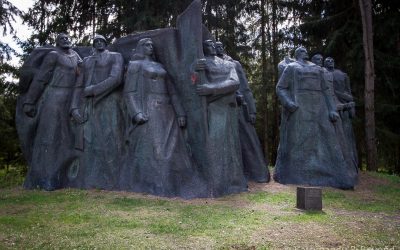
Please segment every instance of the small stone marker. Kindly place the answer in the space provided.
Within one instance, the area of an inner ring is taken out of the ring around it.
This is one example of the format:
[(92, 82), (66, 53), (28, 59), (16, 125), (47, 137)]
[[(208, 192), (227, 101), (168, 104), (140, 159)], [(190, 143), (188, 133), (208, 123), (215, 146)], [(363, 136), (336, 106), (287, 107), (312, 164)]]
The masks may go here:
[(318, 187), (297, 187), (297, 208), (305, 210), (322, 210), (322, 189)]

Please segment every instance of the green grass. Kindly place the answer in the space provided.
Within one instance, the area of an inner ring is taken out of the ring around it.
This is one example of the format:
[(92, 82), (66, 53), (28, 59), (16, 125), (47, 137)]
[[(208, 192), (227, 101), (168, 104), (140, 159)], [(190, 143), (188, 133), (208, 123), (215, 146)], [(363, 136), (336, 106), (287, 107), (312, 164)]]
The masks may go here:
[(271, 184), (255, 191), (225, 197), (218, 199), (201, 199), (189, 201), (118, 192), (91, 191), (68, 189), (51, 192), (39, 191), (26, 191), (19, 188), (0, 189), (0, 249), (16, 248), (21, 249), (91, 249), (95, 248), (106, 249), (272, 249), (288, 247), (344, 247), (354, 246), (379, 247), (400, 245), (399, 229), (400, 223), (396, 218), (400, 215), (399, 206), (399, 185), (385, 177), (377, 176), (381, 184), (362, 191), (346, 191), (324, 188), (323, 193), (324, 210), (320, 212), (303, 212), (295, 208), (295, 186), (286, 186), (275, 191)]
[(287, 204), (294, 205), (295, 203), (295, 197), (294, 193), (273, 193), (275, 194), (264, 192), (255, 192), (257, 193), (248, 194), (247, 196), (249, 201), (250, 201), (258, 203), (263, 203), (278, 204), (276, 205), (283, 204)]
[(10, 167), (10, 168), (6, 173), (5, 169), (0, 169), (0, 188), (4, 188), (11, 187), (19, 185), (22, 185), (24, 178), (23, 174), (21, 172), (22, 167)]
[(388, 180), (395, 184), (400, 184), (400, 176), (398, 175), (392, 175), (384, 173), (378, 172), (368, 172), (369, 175), (379, 178)]
[(400, 182), (397, 181), (400, 177), (382, 174), (368, 173), (366, 174), (371, 175), (378, 179), (387, 180), (387, 184), (371, 185), (366, 196), (357, 194), (352, 191), (345, 191), (329, 189), (324, 190), (323, 197), (324, 204), (332, 207), (355, 211), (375, 212), (385, 212), (391, 214), (400, 212)]

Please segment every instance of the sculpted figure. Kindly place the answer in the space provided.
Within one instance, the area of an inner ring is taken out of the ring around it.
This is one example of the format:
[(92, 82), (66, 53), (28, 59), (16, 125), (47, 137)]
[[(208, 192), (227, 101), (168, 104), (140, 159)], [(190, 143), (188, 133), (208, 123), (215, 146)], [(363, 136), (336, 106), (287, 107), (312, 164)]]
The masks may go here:
[(130, 126), (128, 134), (128, 153), (123, 170), (121, 172), (121, 189), (147, 193), (164, 196), (178, 196), (189, 198), (205, 196), (200, 194), (205, 185), (199, 179), (188, 153), (182, 131), (186, 124), (186, 115), (178, 99), (174, 86), (170, 80), (168, 74), (162, 65), (155, 61), (153, 43), (150, 38), (143, 38), (138, 42), (133, 59), (128, 65), (123, 93), (128, 112)]
[(121, 163), (124, 127), (124, 122), (122, 110), (122, 91), (118, 89), (121, 83), (123, 67), (123, 59), (120, 53), (110, 52), (106, 49), (106, 39), (100, 35), (96, 35), (93, 40), (94, 53), (90, 56), (86, 57), (80, 67), (80, 74), (77, 80), (74, 93), (74, 97), (71, 106), (71, 114), (77, 125), (78, 123), (75, 144), (75, 148), (82, 151), (79, 164), (79, 169), (75, 170), (76, 174), (69, 174), (71, 185), (84, 188), (96, 188), (111, 189), (115, 188), (118, 181), (119, 173), (119, 167)]
[(239, 107), (240, 105), (239, 118), (239, 132), (242, 156), (244, 171), (245, 174), (248, 179), (259, 182), (268, 182), (270, 177), (269, 172), (254, 125), (256, 120), (256, 107), (254, 98), (252, 92), (249, 87), (247, 78), (242, 66), (238, 61), (232, 60), (232, 58), (225, 54), (224, 48), (222, 42), (216, 42), (216, 55), (222, 59), (232, 61), (235, 65), (236, 70), (240, 84), (240, 88), (236, 93), (236, 97)]
[(351, 165), (358, 171), (357, 164), (358, 166), (358, 157), (357, 153), (356, 146), (352, 124), (352, 120), (355, 115), (355, 104), (351, 92), (350, 81), (348, 75), (340, 70), (335, 68), (334, 59), (330, 57), (327, 57), (324, 62), (324, 65), (328, 72), (332, 74), (333, 85), (333, 89), (335, 96), (336, 105), (341, 118), (346, 145), (346, 150), (350, 151), (351, 157)]
[(241, 192), (247, 190), (247, 184), (243, 172), (242, 161), (238, 129), (238, 116), (235, 92), (240, 88), (239, 80), (235, 68), (235, 64), (230, 61), (222, 59), (216, 56), (215, 46), (212, 40), (207, 40), (203, 42), (203, 49), (206, 60), (198, 60), (196, 66), (196, 70), (200, 75), (204, 74), (204, 77), (200, 77), (203, 81), (198, 85), (196, 90), (198, 95), (202, 96), (207, 104), (207, 113), (198, 115), (205, 115), (208, 126), (208, 132), (207, 139), (209, 150), (209, 160), (213, 163), (213, 167), (207, 170), (208, 174), (207, 178), (209, 182), (211, 196), (220, 196), (225, 194)]
[(319, 66), (307, 61), (308, 55), (305, 48), (301, 47), (295, 50), (296, 61), (287, 65), (277, 85), (276, 90), (278, 97), (283, 107), (280, 131), (280, 142), (274, 177), (279, 182), (285, 184), (304, 184), (322, 186), (329, 186), (347, 189), (354, 186), (356, 176), (348, 172), (348, 166), (340, 144), (339, 139), (335, 132), (334, 123), (340, 118), (336, 110), (336, 105), (324, 75), (323, 69)]
[(318, 54), (313, 55), (311, 59), (312, 62), (317, 65), (321, 67), (323, 67), (323, 56), (321, 54), (317, 53)]
[(279, 61), (278, 68), (278, 76), (280, 77), (282, 74), (287, 65), (290, 64), (290, 63), (296, 61), (288, 56), (285, 56), (283, 60), (280, 63)]
[(37, 125), (33, 144), (32, 157), (25, 182), (24, 184), (25, 188), (42, 188), (46, 190), (53, 190), (62, 186), (66, 180), (66, 172), (74, 160), (75, 156), (73, 149), (74, 136), (69, 111), (73, 89), (76, 80), (77, 72), (77, 66), (81, 59), (78, 54), (71, 49), (71, 43), (68, 35), (61, 33), (56, 40), (56, 50), (49, 52), (45, 57), (38, 73), (35, 75), (27, 93), (23, 106), (23, 111), (27, 116), (32, 117), (37, 116)]

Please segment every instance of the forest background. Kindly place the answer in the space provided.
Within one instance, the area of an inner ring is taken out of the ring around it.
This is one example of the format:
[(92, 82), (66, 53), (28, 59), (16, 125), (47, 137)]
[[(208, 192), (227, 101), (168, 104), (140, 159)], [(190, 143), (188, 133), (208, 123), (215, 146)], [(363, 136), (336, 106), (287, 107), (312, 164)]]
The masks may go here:
[[(349, 75), (356, 104), (356, 117), (353, 121), (361, 169), (373, 171), (382, 171), (392, 174), (400, 174), (400, 76), (400, 1), (392, 0), (321, 0), (317, 1), (307, 0), (292, 1), (288, 0), (203, 0), (203, 21), (216, 39), (222, 42), (228, 55), (241, 62), (246, 71), (250, 86), (257, 101), (257, 131), (270, 165), (274, 166), (279, 140), (280, 106), (275, 93), (275, 87), (278, 80), (277, 64), (287, 55), (293, 57), (294, 49), (300, 46), (307, 47), (310, 56), (319, 52), (325, 57), (330, 56), (335, 59), (335, 66)], [(15, 107), (18, 94), (18, 67), (9, 62), (11, 57), (18, 56), (22, 62), (35, 47), (55, 43), (55, 37), (60, 32), (69, 32), (75, 46), (89, 46), (94, 33), (103, 34), (109, 42), (132, 33), (148, 30), (175, 26), (177, 16), (189, 5), (192, 0), (161, 1), (157, 0), (89, 0), (85, 1), (69, 0), (35, 0), (33, 6), (26, 12), (21, 11), (7, 0), (0, 0), (0, 22), (2, 35), (12, 35), (23, 53), (19, 53), (0, 39), (0, 171), (3, 175), (23, 177), (26, 171), (26, 164), (21, 153), (15, 125)], [(363, 4), (371, 3), (372, 31), (366, 32), (373, 37), (373, 85), (366, 88), (365, 74), (366, 70), (363, 33)], [(19, 17), (34, 31), (29, 38), (23, 40), (17, 37), (13, 19)], [(372, 108), (365, 103), (372, 104)]]

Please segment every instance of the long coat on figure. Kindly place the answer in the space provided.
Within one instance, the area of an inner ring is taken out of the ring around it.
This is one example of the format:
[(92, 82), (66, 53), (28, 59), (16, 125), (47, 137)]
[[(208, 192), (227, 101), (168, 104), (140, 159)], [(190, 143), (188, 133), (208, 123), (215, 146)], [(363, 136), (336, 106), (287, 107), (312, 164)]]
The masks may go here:
[(56, 50), (49, 52), (45, 57), (39, 71), (34, 78), (27, 93), (24, 104), (36, 105), (37, 109), (37, 113), (35, 119), (37, 119), (37, 125), (34, 137), (32, 151), (32, 158), (28, 170), (24, 185), (25, 188), (43, 188), (47, 190), (51, 190), (61, 188), (66, 181), (66, 176), (76, 157), (73, 148), (74, 137), (73, 126), (69, 112), (73, 90), (77, 75), (77, 67), (81, 59), (77, 53), (70, 49), (65, 51), (56, 47)]
[[(91, 56), (85, 58), (80, 68), (81, 73), (77, 81), (73, 101), (70, 110), (79, 109), (84, 120), (82, 124), (78, 124), (75, 146), (75, 149), (82, 151), (80, 157), (79, 170), (77, 170), (76, 177), (72, 179), (70, 185), (75, 187), (86, 188), (114, 189), (118, 186), (119, 168), (122, 163), (121, 159), (123, 153), (125, 122), (124, 123), (122, 92), (120, 88), (123, 68), (123, 59), (120, 53), (106, 51), (96, 52)], [(92, 95), (86, 96), (84, 95), (85, 89), (90, 91)]]
[[(127, 135), (127, 152), (123, 169), (121, 171), (121, 189), (170, 197), (177, 196), (188, 198), (200, 197), (205, 196), (205, 185), (199, 176), (187, 149), (179, 120), (186, 117), (185, 113), (179, 101), (175, 88), (163, 66), (154, 60), (153, 55), (149, 59), (140, 58), (129, 63), (126, 75), (123, 93), (128, 113), (129, 124)], [(141, 50), (145, 46), (152, 47), (152, 41), (148, 37), (140, 40), (136, 51)], [(136, 120), (137, 116), (144, 118), (143, 123)]]
[[(356, 177), (352, 171), (349, 171), (348, 165), (342, 151), (339, 139), (336, 135), (334, 126), (330, 119), (330, 112), (334, 112), (336, 108), (333, 97), (324, 76), (324, 73), (322, 68), (312, 63), (305, 63), (296, 61), (288, 65), (285, 69), (277, 85), (276, 89), (278, 97), (283, 107), (283, 112), (280, 130), (280, 142), (275, 170), (275, 180), (284, 184), (304, 184), (322, 186), (329, 186), (347, 189), (354, 186)], [(297, 104), (298, 109), (293, 112), (287, 110), (291, 102)]]

